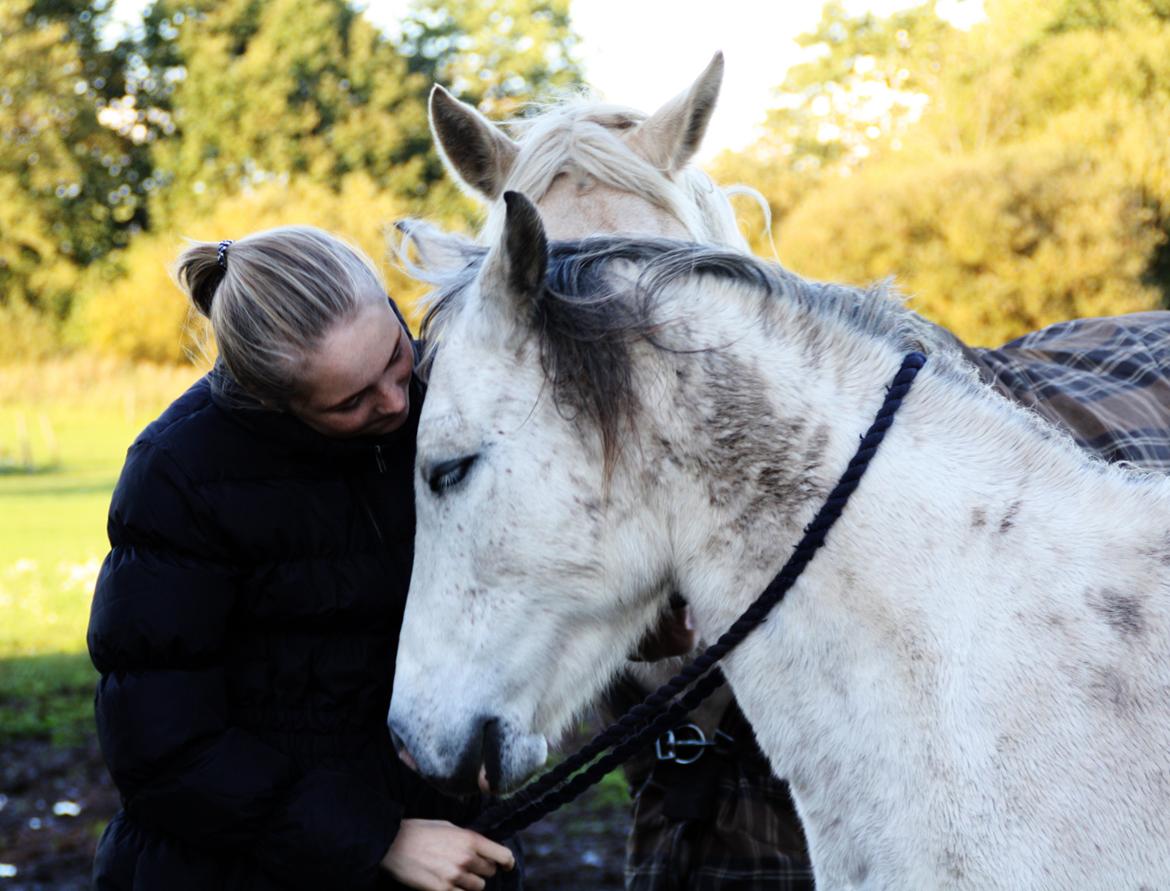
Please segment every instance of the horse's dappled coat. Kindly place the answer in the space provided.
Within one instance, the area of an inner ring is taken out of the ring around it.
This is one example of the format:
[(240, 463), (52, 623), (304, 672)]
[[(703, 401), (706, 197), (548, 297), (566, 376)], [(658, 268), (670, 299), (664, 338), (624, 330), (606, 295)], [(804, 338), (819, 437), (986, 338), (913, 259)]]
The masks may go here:
[[(820, 888), (1156, 886), (1170, 871), (1170, 558), (1170, 483), (1093, 462), (1063, 435), (989, 391), (950, 353), (936, 351), (846, 514), (785, 603), (727, 660), (725, 671), (778, 774), (791, 780), (809, 836)], [(622, 428), (620, 456), (607, 476), (596, 422), (571, 410), (586, 382), (550, 398), (548, 344), (527, 310), (546, 293), (510, 293), (508, 269), (532, 264), (512, 237), (471, 263), (439, 314), (442, 339), (419, 437), (420, 460), (475, 453), (476, 464), (460, 487), (435, 498), (421, 492), (415, 575), (399, 658), (399, 682), (392, 719), (427, 773), (452, 778), (456, 765), (478, 761), (484, 725), (502, 729), (494, 767), (504, 783), (515, 783), (544, 759), (544, 745), (618, 668), (673, 587), (686, 594), (704, 637), (717, 636), (775, 571), (851, 453), (906, 345), (916, 342), (923, 323), (902, 307), (855, 291), (817, 286), (746, 259), (712, 257), (704, 248), (656, 245), (618, 249), (599, 283), (650, 325), (628, 343), (634, 414)], [(532, 235), (533, 218), (521, 205), (511, 224)], [(600, 515), (580, 523), (586, 501), (600, 503)], [(554, 246), (550, 286), (561, 275)]]

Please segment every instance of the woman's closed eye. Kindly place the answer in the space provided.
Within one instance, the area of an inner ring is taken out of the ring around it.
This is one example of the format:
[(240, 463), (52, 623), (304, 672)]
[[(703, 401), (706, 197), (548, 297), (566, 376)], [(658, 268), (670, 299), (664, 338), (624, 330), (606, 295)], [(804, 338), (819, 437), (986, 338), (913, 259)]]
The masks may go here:
[(340, 404), (333, 406), (331, 411), (339, 413), (346, 413), (357, 409), (362, 403), (364, 399), (364, 392)]
[(465, 477), (479, 455), (471, 454), (457, 458), (447, 460), (431, 465), (427, 473), (428, 484), (432, 492), (441, 494), (457, 486)]

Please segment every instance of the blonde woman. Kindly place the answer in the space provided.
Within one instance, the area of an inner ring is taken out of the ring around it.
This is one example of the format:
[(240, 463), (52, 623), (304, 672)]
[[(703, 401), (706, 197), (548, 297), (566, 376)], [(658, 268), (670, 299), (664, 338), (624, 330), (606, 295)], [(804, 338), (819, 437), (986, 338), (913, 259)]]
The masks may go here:
[(233, 242), (193, 244), (178, 261), (177, 279), (214, 330), (220, 358), (215, 369), (179, 398), (132, 444), (108, 514), (111, 548), (98, 581), (87, 635), (91, 656), (100, 674), (95, 710), (102, 750), (125, 805), (100, 840), (94, 867), (95, 889), (367, 889), (403, 887), (436, 891), (519, 886), (514, 854), (507, 848), (453, 824), (473, 814), (479, 802), (444, 798), (426, 786), (396, 758), (386, 726), (397, 641), (412, 564), (414, 436), (424, 391), (414, 372), (414, 345), (374, 266), (359, 252), (324, 231), (282, 227)]

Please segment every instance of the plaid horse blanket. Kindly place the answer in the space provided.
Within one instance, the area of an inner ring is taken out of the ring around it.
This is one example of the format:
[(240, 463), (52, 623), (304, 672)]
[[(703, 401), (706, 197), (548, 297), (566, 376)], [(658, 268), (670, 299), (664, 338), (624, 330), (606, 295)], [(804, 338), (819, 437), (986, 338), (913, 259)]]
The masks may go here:
[[(801, 826), (785, 782), (773, 776), (765, 757), (757, 750), (751, 728), (731, 701), (716, 732), (703, 728), (715, 744), (700, 749), (671, 743), (694, 736), (695, 719), (683, 723), (671, 739), (631, 762), (626, 768), (635, 796), (634, 824), (627, 845), (626, 882), (627, 891), (805, 891), (814, 885)], [(1170, 474), (1170, 312), (1149, 312), (1120, 317), (1076, 320), (1053, 325), (993, 349), (969, 348), (941, 328), (935, 331), (945, 347), (960, 349), (988, 385), (1068, 431), (1082, 447), (1112, 462), (1124, 462), (1139, 469)], [(617, 711), (640, 700), (648, 691), (630, 689), (628, 679), (623, 693), (608, 704)]]
[(1136, 468), (1165, 473), (1170, 472), (1170, 312), (1147, 312), (1118, 317), (1074, 320), (1055, 324), (993, 349), (964, 349), (984, 380), (1008, 397), (1069, 431), (1082, 447), (1111, 462), (1124, 462)]

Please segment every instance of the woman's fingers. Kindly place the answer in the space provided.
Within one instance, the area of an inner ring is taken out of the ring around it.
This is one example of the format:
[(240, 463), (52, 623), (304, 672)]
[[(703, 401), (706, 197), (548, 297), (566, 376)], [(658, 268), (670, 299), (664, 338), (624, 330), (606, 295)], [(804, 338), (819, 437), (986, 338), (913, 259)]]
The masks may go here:
[(512, 851), (505, 846), (492, 841), (482, 836), (476, 835), (475, 849), (477, 854), (495, 863), (509, 871), (515, 867), (515, 860)]
[(467, 860), (466, 869), (478, 876), (487, 878), (495, 875), (499, 867), (496, 863), (486, 858), (474, 854)]
[(487, 879), (494, 875), (500, 866), (511, 871), (515, 866), (515, 858), (510, 850), (474, 832), (443, 821), (408, 819), (401, 821), (398, 832), (382, 862), (386, 870), (403, 885), (424, 891), (483, 891)]

